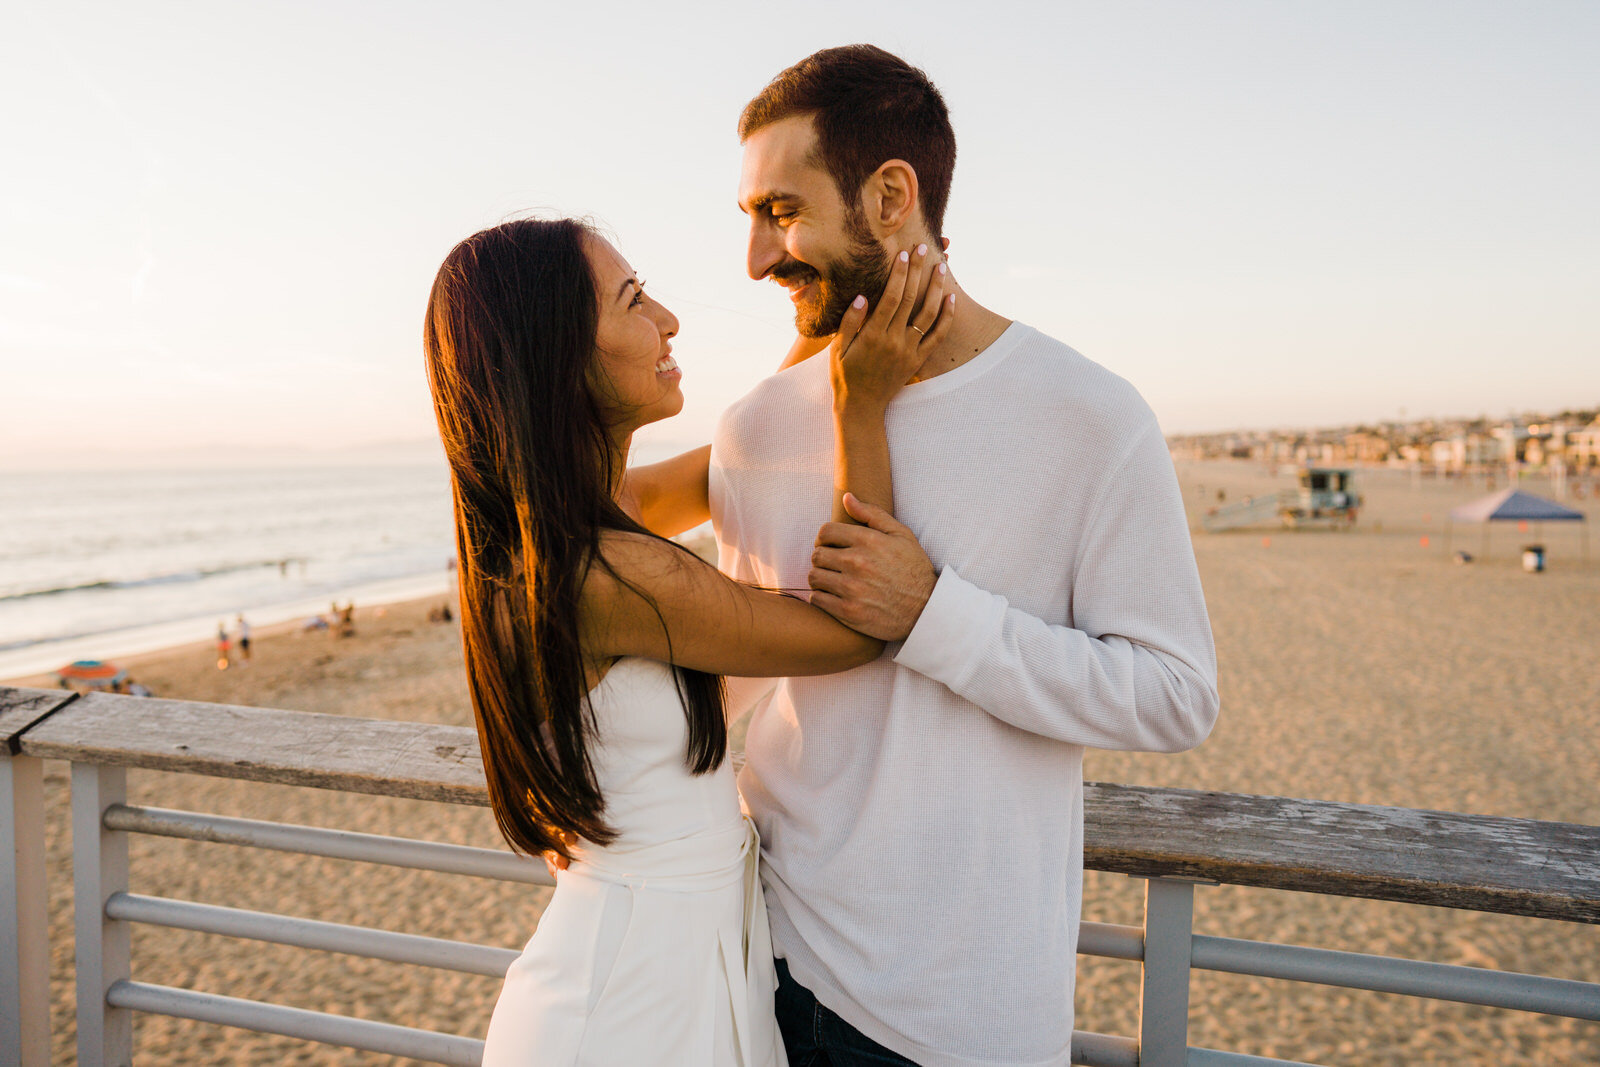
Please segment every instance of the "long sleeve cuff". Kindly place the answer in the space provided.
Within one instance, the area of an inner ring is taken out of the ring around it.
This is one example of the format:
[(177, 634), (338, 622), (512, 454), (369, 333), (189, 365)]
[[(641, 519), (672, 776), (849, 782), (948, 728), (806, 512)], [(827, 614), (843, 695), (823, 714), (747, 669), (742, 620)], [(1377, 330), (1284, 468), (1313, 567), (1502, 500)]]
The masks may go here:
[(989, 637), (1002, 625), (1009, 604), (1004, 598), (979, 588), (960, 577), (953, 568), (947, 566), (942, 569), (934, 590), (912, 630), (894, 658), (895, 662), (943, 684), (960, 693), (979, 665)]

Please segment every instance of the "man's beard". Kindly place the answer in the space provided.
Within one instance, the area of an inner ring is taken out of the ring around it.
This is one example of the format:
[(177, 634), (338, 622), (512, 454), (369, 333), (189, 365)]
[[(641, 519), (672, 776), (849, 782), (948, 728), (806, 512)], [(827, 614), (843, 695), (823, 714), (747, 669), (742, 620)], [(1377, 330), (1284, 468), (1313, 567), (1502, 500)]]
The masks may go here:
[(801, 335), (810, 338), (822, 338), (836, 333), (845, 313), (857, 295), (865, 295), (871, 304), (877, 301), (886, 285), (891, 268), (887, 252), (868, 227), (864, 213), (857, 209), (846, 218), (845, 227), (850, 243), (844, 257), (820, 271), (794, 260), (773, 270), (772, 275), (784, 282), (818, 282), (816, 297), (796, 305), (796, 328)]

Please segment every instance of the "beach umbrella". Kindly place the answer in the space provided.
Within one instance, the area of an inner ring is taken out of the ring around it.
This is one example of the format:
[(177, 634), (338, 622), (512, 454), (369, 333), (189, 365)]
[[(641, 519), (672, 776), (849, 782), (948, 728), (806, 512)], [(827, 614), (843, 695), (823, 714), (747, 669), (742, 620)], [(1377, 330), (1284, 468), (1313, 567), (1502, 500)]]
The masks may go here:
[(128, 674), (126, 670), (108, 662), (97, 660), (78, 660), (59, 669), (55, 674), (63, 684), (74, 685), (90, 688), (109, 688)]
[[(1586, 522), (1584, 513), (1539, 496), (1512, 487), (1451, 509), (1450, 516), (1451, 544), (1455, 522), (1484, 523), (1484, 547), (1487, 551), (1489, 522), (1528, 522), (1569, 521)], [(1589, 556), (1588, 527), (1584, 526), (1584, 559)]]

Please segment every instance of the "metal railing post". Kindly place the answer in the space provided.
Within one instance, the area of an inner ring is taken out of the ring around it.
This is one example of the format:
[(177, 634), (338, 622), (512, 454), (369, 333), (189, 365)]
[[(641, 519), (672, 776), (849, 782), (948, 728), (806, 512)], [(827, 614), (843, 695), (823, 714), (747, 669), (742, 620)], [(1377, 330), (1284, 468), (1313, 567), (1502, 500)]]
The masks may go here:
[(127, 922), (106, 919), (105, 904), (111, 894), (128, 890), (128, 845), (126, 832), (103, 829), (104, 812), (110, 805), (126, 802), (126, 773), (124, 768), (74, 763), (72, 767), (72, 827), (73, 831), (78, 1063), (83, 1067), (125, 1067), (132, 1062), (132, 1012), (107, 1004), (106, 993), (114, 983), (131, 978), (130, 931)]
[(1188, 1054), (1187, 1026), (1190, 983), (1194, 883), (1166, 878), (1150, 878), (1146, 883), (1145, 942), (1142, 969), (1140, 1017), (1140, 1067), (1184, 1067)]
[(42, 760), (10, 753), (8, 746), (0, 742), (0, 862), (6, 865), (0, 872), (0, 1063), (32, 1067), (46, 1067), (50, 1054), (48, 924), (42, 774)]

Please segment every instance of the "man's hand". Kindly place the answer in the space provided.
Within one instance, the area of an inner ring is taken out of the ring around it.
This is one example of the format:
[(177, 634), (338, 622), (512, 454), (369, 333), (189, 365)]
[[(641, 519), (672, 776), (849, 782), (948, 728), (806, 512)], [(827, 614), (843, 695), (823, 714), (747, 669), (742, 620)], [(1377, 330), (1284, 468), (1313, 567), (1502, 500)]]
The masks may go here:
[(830, 522), (820, 527), (808, 580), (814, 592), (811, 602), (854, 630), (882, 640), (902, 640), (911, 632), (937, 582), (937, 573), (914, 535), (885, 510), (845, 494), (845, 508), (862, 526)]

